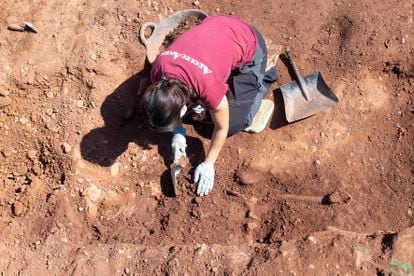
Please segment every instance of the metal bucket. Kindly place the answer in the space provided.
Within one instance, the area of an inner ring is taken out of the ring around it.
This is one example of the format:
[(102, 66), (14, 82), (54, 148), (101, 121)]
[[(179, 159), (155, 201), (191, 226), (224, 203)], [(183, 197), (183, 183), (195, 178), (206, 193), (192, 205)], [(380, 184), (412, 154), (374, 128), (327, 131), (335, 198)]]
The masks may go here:
[[(153, 63), (159, 53), (160, 48), (167, 35), (180, 25), (179, 24), (186, 18), (189, 17), (195, 17), (201, 20), (205, 19), (208, 15), (204, 12), (200, 10), (192, 9), (185, 10), (179, 11), (167, 17), (163, 20), (157, 24), (153, 22), (148, 22), (143, 24), (140, 29), (140, 39), (142, 43), (145, 47), (147, 52), (147, 58), (150, 63)], [(145, 32), (147, 28), (152, 28), (152, 34), (148, 37), (145, 36)]]

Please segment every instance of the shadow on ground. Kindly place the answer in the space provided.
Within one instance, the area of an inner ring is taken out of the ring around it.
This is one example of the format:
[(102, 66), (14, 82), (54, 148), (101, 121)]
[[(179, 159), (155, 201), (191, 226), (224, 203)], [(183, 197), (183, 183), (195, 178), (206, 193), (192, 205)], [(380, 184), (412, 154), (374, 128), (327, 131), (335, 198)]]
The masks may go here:
[[(130, 142), (135, 143), (143, 149), (148, 149), (157, 144), (159, 154), (160, 154), (167, 169), (160, 177), (160, 182), (162, 190), (166, 196), (171, 196), (170, 189), (172, 183), (170, 178), (165, 176), (169, 173), (169, 169), (171, 162), (171, 133), (159, 133), (149, 128), (142, 110), (139, 103), (141, 90), (146, 88), (144, 84), (149, 75), (149, 68), (147, 67), (135, 74), (118, 86), (111, 94), (107, 96), (102, 105), (100, 111), (104, 121), (104, 126), (93, 129), (83, 137), (80, 145), (81, 155), (87, 161), (100, 166), (107, 167), (113, 165), (118, 157), (126, 151)], [(190, 159), (190, 164), (194, 165), (205, 158), (202, 143), (199, 139), (191, 137), (187, 137), (188, 150), (200, 153)]]

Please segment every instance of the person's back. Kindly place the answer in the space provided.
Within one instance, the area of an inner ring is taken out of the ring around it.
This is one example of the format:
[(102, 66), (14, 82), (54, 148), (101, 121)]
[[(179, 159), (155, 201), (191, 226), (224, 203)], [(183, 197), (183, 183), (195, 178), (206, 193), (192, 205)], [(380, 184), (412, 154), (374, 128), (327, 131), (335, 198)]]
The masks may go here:
[(226, 93), (228, 89), (226, 82), (230, 75), (231, 70), (239, 67), (252, 59), (257, 47), (257, 39), (254, 31), (251, 26), (237, 18), (230, 16), (212, 16), (207, 18), (199, 25), (192, 28), (184, 33), (179, 37), (163, 52), (158, 56), (152, 68), (151, 77), (152, 82), (159, 80), (162, 76), (167, 77), (174, 77), (186, 83), (192, 87), (209, 109), (214, 109)]

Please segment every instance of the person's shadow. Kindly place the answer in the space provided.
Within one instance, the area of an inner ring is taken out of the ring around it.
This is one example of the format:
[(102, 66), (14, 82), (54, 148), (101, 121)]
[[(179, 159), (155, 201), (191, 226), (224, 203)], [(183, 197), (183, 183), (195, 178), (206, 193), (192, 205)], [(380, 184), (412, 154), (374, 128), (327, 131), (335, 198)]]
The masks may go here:
[[(140, 104), (140, 95), (146, 87), (147, 80), (149, 79), (149, 65), (142, 70), (126, 80), (114, 90), (111, 94), (107, 96), (102, 105), (100, 110), (104, 121), (104, 126), (93, 129), (83, 137), (80, 146), (81, 155), (85, 160), (98, 165), (106, 167), (112, 166), (120, 155), (126, 151), (130, 142), (134, 142), (143, 149), (150, 149), (152, 145), (158, 145), (158, 150), (163, 159), (166, 170), (160, 177), (160, 183), (163, 194), (167, 196), (174, 196), (169, 167), (172, 162), (171, 139), (171, 133), (159, 133), (151, 129), (148, 125), (145, 118), (145, 113)], [(187, 136), (187, 152), (197, 153), (191, 155), (190, 162), (193, 166), (206, 157), (203, 148), (202, 143), (199, 139)]]

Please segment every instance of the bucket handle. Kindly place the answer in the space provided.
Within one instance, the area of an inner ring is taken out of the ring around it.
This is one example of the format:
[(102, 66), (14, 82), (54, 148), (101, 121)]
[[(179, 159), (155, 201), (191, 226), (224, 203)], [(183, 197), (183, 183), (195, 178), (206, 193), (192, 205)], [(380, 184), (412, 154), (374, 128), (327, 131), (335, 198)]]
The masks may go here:
[[(145, 48), (147, 48), (148, 39), (150, 38), (155, 31), (156, 25), (154, 22), (147, 22), (142, 25), (140, 29), (140, 39), (143, 44), (144, 44)], [(153, 28), (153, 31), (150, 37), (145, 37), (145, 30), (149, 27)]]
[(287, 56), (288, 54), (289, 61), (292, 67), (296, 77), (299, 83), (299, 86), (307, 102), (308, 101), (310, 100), (310, 96), (304, 80), (302, 76), (300, 74), (294, 61), (289, 48), (286, 49)]

